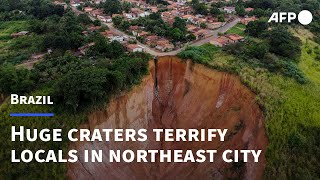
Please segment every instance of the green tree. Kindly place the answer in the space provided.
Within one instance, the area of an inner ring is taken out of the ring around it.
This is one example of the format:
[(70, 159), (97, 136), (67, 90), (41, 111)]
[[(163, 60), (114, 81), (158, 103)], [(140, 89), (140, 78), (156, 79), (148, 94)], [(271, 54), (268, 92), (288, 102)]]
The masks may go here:
[(80, 14), (77, 18), (79, 23), (83, 23), (83, 24), (87, 25), (92, 23), (92, 21), (88, 15), (86, 14)]
[(217, 16), (221, 14), (221, 11), (216, 7), (212, 7), (210, 10), (210, 14), (214, 16)]
[(112, 41), (114, 42), (109, 43), (109, 41), (101, 35), (97, 33), (93, 39), (93, 40), (95, 44), (88, 49), (87, 54), (89, 56), (110, 58), (112, 59), (120, 57), (124, 52), (125, 51), (123, 46), (122, 45), (122, 44), (117, 41)]
[(118, 0), (106, 0), (103, 5), (102, 5), (104, 9), (104, 13), (108, 15), (118, 14), (122, 12), (122, 6), (120, 1)]
[(199, 0), (192, 0), (191, 4), (195, 12), (195, 13), (205, 15), (209, 14), (208, 13), (208, 9), (205, 3), (200, 3)]
[(191, 41), (196, 40), (196, 36), (193, 34), (188, 34), (186, 38), (187, 38), (187, 40)]
[(22, 94), (23, 94), (30, 91), (31, 90), (35, 87), (35, 82), (34, 82), (32, 73), (29, 70), (21, 68), (17, 69), (12, 65), (10, 64), (5, 64), (1, 66), (0, 67), (0, 94), (8, 95), (13, 93)]
[(172, 29), (170, 33), (173, 40), (176, 41), (180, 41), (184, 38), (183, 33), (179, 28), (175, 28), (173, 29)]
[(299, 59), (301, 52), (300, 46), (301, 42), (298, 38), (293, 36), (285, 27), (279, 26), (274, 28), (268, 33), (268, 38), (270, 46), (270, 52), (274, 53), (281, 56), (288, 58), (292, 60), (296, 60)]
[(130, 22), (125, 20), (124, 21), (123, 20), (119, 26), (120, 29), (124, 31), (128, 30), (130, 26)]
[(265, 57), (265, 56), (269, 51), (269, 45), (267, 43), (263, 42), (259, 43), (252, 43), (247, 47), (249, 48), (247, 48), (249, 52), (248, 53), (249, 56), (252, 57), (256, 58), (261, 60), (261, 59)]
[(249, 15), (253, 15), (259, 18), (265, 16), (266, 15), (266, 11), (260, 8), (256, 8), (258, 9), (255, 9), (249, 13)]
[(89, 67), (79, 70), (71, 72), (66, 75), (58, 81), (54, 88), (54, 97), (56, 102), (61, 105), (65, 108), (71, 110), (75, 112), (81, 107), (85, 107), (89, 105), (93, 105), (104, 100), (112, 92), (119, 88), (119, 84), (121, 84), (121, 75), (119, 75), (119, 72), (111, 72), (106, 69), (101, 69)]
[(185, 20), (179, 17), (175, 17), (173, 25), (173, 28), (177, 28), (181, 30), (182, 32), (186, 32), (187, 31), (186, 22)]
[(223, 14), (219, 14), (221, 15), (218, 15), (218, 21), (221, 22), (225, 22), (225, 19)]
[(204, 29), (207, 28), (207, 24), (203, 22), (200, 24), (200, 27)]
[(101, 26), (101, 21), (97, 20), (94, 20), (93, 23), (94, 26)]
[(240, 16), (245, 16), (246, 12), (245, 13), (245, 9), (243, 5), (237, 5), (235, 8), (236, 13)]
[(149, 16), (150, 19), (155, 20), (161, 20), (162, 18), (161, 17), (161, 13), (157, 12), (155, 13), (151, 13)]
[(119, 16), (116, 16), (112, 18), (112, 21), (113, 23), (116, 27), (120, 25), (123, 20), (123, 17)]
[(266, 31), (268, 27), (268, 23), (264, 20), (259, 20), (255, 21), (249, 22), (246, 28), (246, 32), (251, 36), (255, 37), (259, 37), (261, 35)]
[(128, 12), (131, 10), (132, 6), (133, 5), (129, 2), (124, 1), (122, 4), (122, 7), (123, 11)]

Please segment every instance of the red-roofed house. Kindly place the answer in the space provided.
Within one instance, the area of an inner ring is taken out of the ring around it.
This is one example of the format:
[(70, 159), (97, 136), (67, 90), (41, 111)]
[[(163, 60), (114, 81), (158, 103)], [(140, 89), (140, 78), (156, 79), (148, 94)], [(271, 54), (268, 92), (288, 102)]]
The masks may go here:
[(86, 45), (79, 48), (78, 49), (81, 55), (85, 55), (87, 50), (92, 46), (96, 45), (95, 44), (93, 41), (92, 43), (90, 43)]
[(242, 18), (241, 21), (242, 24), (246, 25), (250, 22), (258, 20), (259, 19), (254, 16), (253, 16), (251, 17)]
[(244, 40), (244, 37), (241, 36), (236, 34), (228, 34), (224, 36), (228, 38), (229, 38), (232, 43), (234, 43), (239, 42)]
[(146, 44), (148, 45), (152, 45), (156, 44), (156, 41), (160, 38), (156, 35), (150, 35), (146, 37)]
[(103, 10), (101, 9), (95, 9), (97, 10), (90, 11), (89, 14), (95, 17), (99, 16), (98, 15), (102, 16), (103, 14)]
[(245, 8), (245, 12), (250, 12), (254, 10), (254, 8), (252, 8), (248, 7), (250, 8)]
[(169, 40), (162, 38), (164, 39), (160, 39), (156, 42), (156, 46), (155, 48), (163, 52), (166, 51), (170, 51), (174, 49), (174, 45), (172, 43), (171, 44)]
[(85, 6), (84, 11), (88, 13), (94, 10), (93, 9), (92, 7), (86, 7)]
[(230, 42), (231, 41), (227, 38), (223, 36), (221, 36), (214, 39), (215, 40), (210, 41), (210, 44), (212, 44), (216, 46), (221, 47), (228, 45)]

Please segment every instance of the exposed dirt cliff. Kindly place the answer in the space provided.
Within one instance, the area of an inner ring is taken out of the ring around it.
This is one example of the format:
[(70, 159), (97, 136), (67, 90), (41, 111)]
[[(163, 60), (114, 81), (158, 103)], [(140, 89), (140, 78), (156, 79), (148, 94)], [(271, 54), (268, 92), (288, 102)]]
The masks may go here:
[(92, 113), (87, 124), (83, 124), (81, 128), (128, 128), (137, 129), (144, 128), (150, 130), (157, 128), (195, 128), (199, 129), (216, 128), (228, 128), (227, 140), (223, 142), (216, 141), (210, 142), (158, 142), (152, 141), (152, 133), (149, 134), (148, 142), (78, 142), (70, 145), (70, 149), (81, 151), (85, 149), (102, 149), (106, 153), (111, 149), (118, 149), (122, 150), (129, 149), (135, 150), (140, 149), (191, 149), (195, 150), (202, 149), (217, 149), (221, 152), (226, 149), (263, 149), (259, 164), (252, 161), (247, 163), (226, 163), (217, 157), (215, 163), (108, 163), (108, 153), (104, 155), (105, 159), (104, 163), (83, 163), (83, 156), (78, 163), (68, 164), (68, 171), (67, 176), (71, 179), (186, 179), (223, 179), (227, 178), (254, 179), (262, 179), (265, 161), (264, 154), (267, 144), (267, 139), (265, 134), (263, 114), (256, 103), (254, 94), (242, 84), (237, 77), (223, 72), (218, 72), (200, 65), (194, 65), (191, 61), (181, 62), (177, 57), (161, 57), (157, 63), (150, 62), (150, 74), (144, 78), (143, 82), (124, 95), (113, 100), (105, 110)]

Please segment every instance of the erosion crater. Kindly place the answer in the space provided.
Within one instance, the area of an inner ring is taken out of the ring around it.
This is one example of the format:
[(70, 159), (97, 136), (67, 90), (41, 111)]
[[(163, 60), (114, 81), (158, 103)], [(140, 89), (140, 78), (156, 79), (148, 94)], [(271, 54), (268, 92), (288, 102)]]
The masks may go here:
[[(217, 128), (228, 129), (227, 138), (225, 142), (214, 141), (210, 142), (155, 142), (150, 132), (147, 142), (82, 142), (72, 143), (69, 148), (78, 150), (80, 156), (84, 150), (99, 149), (104, 150), (104, 163), (84, 163), (84, 159), (81, 155), (77, 163), (69, 163), (67, 175), (69, 179), (198, 179), (224, 179), (228, 178), (243, 179), (262, 179), (265, 165), (264, 155), (267, 144), (267, 140), (265, 132), (263, 114), (255, 100), (255, 94), (245, 87), (236, 76), (210, 69), (201, 65), (194, 64), (190, 61), (182, 61), (175, 56), (160, 57), (157, 61), (150, 61), (150, 73), (143, 79), (142, 83), (125, 94), (111, 100), (107, 108), (89, 115), (89, 121), (79, 127), (92, 129), (117, 128), (123, 129), (127, 128), (136, 129), (144, 128), (151, 132), (155, 129), (164, 128), (191, 128), (202, 129)], [(218, 153), (213, 164), (208, 162), (201, 163), (108, 163), (108, 154), (109, 149), (116, 150), (160, 149), (169, 150), (180, 149), (184, 150), (217, 149)], [(245, 149), (262, 150), (259, 163), (254, 163), (252, 159), (247, 163), (225, 163), (221, 158), (221, 152), (227, 149)]]

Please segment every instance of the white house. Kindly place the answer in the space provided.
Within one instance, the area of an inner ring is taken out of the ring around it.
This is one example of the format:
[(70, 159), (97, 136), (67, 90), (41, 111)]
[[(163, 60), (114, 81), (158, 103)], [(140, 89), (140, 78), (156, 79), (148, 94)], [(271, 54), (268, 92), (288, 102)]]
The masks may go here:
[(110, 41), (114, 41), (123, 42), (124, 41), (124, 37), (122, 36), (114, 36), (110, 38)]
[(126, 46), (128, 51), (131, 52), (144, 52), (144, 48), (142, 46), (135, 44), (129, 44)]
[(124, 13), (124, 15), (127, 19), (131, 20), (136, 19), (136, 15), (132, 13)]
[(235, 12), (235, 7), (228, 6), (230, 7), (225, 7), (224, 6), (223, 11), (229, 14), (231, 14)]
[(146, 11), (145, 12), (139, 13), (138, 16), (141, 17), (145, 17), (150, 15), (150, 12)]

